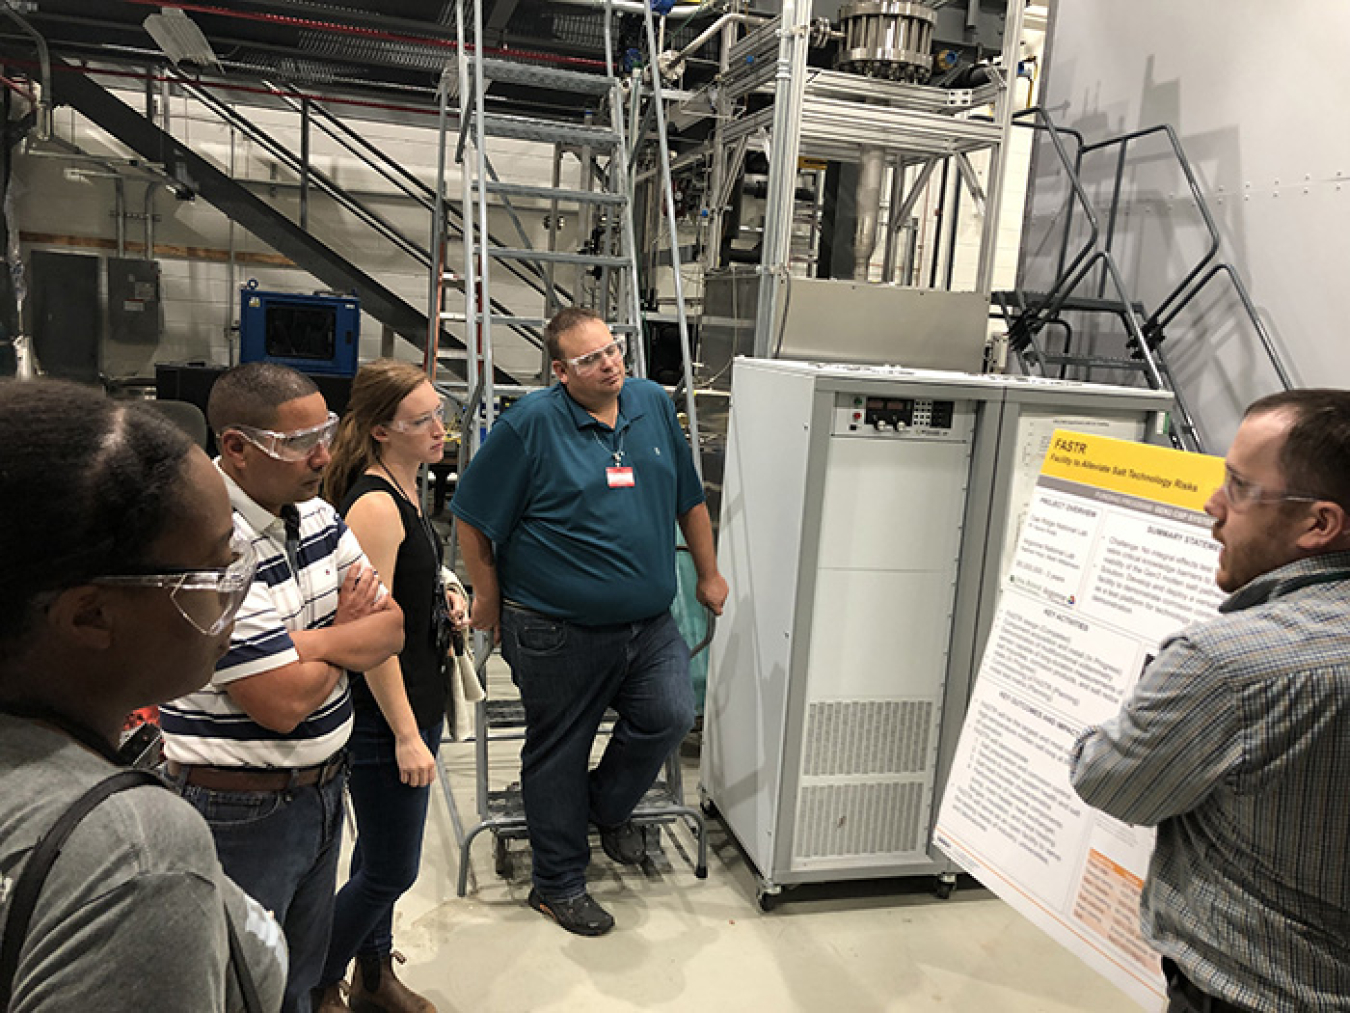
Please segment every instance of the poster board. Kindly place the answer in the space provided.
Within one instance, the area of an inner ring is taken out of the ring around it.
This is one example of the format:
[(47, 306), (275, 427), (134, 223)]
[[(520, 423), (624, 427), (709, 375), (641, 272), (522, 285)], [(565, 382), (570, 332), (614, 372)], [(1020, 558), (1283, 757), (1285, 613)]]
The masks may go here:
[(1140, 936), (1138, 906), (1153, 842), (1152, 829), (1131, 827), (1084, 804), (1069, 785), (1068, 753), (1082, 729), (1112, 717), (1163, 639), (1192, 622), (1212, 616), (1224, 596), (1213, 582), (1219, 551), (1202, 506), (1223, 480), (1222, 459), (1059, 429), (1052, 437), (1000, 598), (933, 835), (938, 847), (995, 893), (1147, 1008), (1161, 1010), (1165, 993), (1157, 956)]

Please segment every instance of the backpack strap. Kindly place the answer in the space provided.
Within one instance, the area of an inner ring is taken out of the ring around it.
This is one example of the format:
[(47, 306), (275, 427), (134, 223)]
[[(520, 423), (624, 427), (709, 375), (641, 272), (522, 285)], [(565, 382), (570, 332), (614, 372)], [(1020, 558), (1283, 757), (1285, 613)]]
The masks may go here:
[(65, 842), (75, 828), (88, 813), (111, 795), (134, 787), (150, 785), (164, 787), (164, 782), (156, 775), (147, 770), (122, 770), (99, 782), (67, 808), (34, 847), (24, 868), (13, 888), (11, 901), (0, 940), (0, 1009), (8, 1009), (21, 951), (41, 889)]
[(230, 961), (244, 1006), (245, 1013), (265, 1013), (256, 985), (248, 968), (246, 956), (238, 932), (227, 907), (224, 913), (229, 945)]

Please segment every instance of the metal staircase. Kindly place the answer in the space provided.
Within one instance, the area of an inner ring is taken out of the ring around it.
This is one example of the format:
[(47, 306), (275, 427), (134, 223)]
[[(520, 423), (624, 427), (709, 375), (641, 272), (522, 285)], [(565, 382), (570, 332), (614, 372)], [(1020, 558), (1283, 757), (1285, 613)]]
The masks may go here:
[[(1103, 373), (1139, 377), (1149, 388), (1172, 391), (1176, 407), (1171, 439), (1178, 448), (1203, 452), (1205, 443), (1173, 378), (1168, 354), (1181, 335), (1169, 333), (1179, 315), (1216, 281), (1227, 280), (1282, 386), (1291, 387), (1290, 377), (1236, 269), (1218, 258), (1221, 244), (1218, 230), (1191, 166), (1171, 125), (1163, 125), (1088, 144), (1080, 132), (1057, 125), (1043, 108), (1033, 107), (1014, 114), (1014, 122), (1040, 132), (1067, 180), (1055, 279), (1045, 292), (1021, 288), (992, 294), (1008, 329), (1009, 347), (1028, 373), (1092, 381)], [(1130, 291), (1118, 262), (1125, 171), (1133, 145), (1151, 136), (1165, 139), (1168, 153), (1184, 179), (1208, 238), (1204, 252), (1152, 308)], [(1084, 160), (1095, 153), (1114, 155), (1115, 165), (1104, 215), (1095, 208), (1083, 185)], [(1098, 331), (1090, 322), (1112, 317), (1119, 325), (1120, 345), (1103, 351), (1074, 328)], [(1081, 243), (1075, 243), (1075, 229), (1082, 235)], [(1076, 148), (1071, 157), (1065, 140)]]

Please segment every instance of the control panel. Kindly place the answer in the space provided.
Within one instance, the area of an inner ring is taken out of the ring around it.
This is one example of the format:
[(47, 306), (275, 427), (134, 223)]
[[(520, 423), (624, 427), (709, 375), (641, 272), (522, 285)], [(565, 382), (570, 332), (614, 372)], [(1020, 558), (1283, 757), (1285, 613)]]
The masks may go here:
[(938, 438), (958, 436), (966, 431), (969, 422), (963, 416), (970, 411), (968, 402), (938, 398), (883, 395), (862, 395), (838, 394), (833, 431), (835, 435), (877, 436), (919, 438)]

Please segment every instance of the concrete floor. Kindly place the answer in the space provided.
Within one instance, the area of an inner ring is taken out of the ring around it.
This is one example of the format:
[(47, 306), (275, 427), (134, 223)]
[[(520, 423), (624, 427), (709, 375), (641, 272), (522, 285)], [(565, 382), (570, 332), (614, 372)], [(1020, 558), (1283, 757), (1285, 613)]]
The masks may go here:
[[(935, 899), (929, 879), (804, 886), (787, 892), (772, 913), (761, 912), (756, 901), (756, 876), (720, 821), (709, 821), (709, 876), (699, 881), (693, 873), (691, 836), (681, 827), (663, 835), (667, 869), (654, 872), (614, 865), (596, 846), (590, 872), (592, 893), (617, 919), (612, 933), (596, 939), (573, 936), (525, 905), (529, 884), (528, 850), (514, 842), (515, 867), (510, 881), (495, 875), (491, 835), (482, 833), (473, 844), (468, 896), (457, 898), (458, 851), (446, 803), (438, 786), (433, 791), (421, 877), (396, 911), (395, 945), (408, 959), (400, 974), (443, 1012), (584, 1011), (590, 1012), (646, 1010), (757, 1011), (1014, 1013), (1018, 1011), (1136, 1013), (1138, 1006), (987, 891), (965, 884), (947, 901)], [(473, 745), (464, 743), (443, 746), (442, 768), (464, 822), (475, 822)], [(516, 753), (511, 744), (493, 744), (494, 786), (516, 777)], [(697, 762), (686, 758), (685, 794), (696, 798)]]

